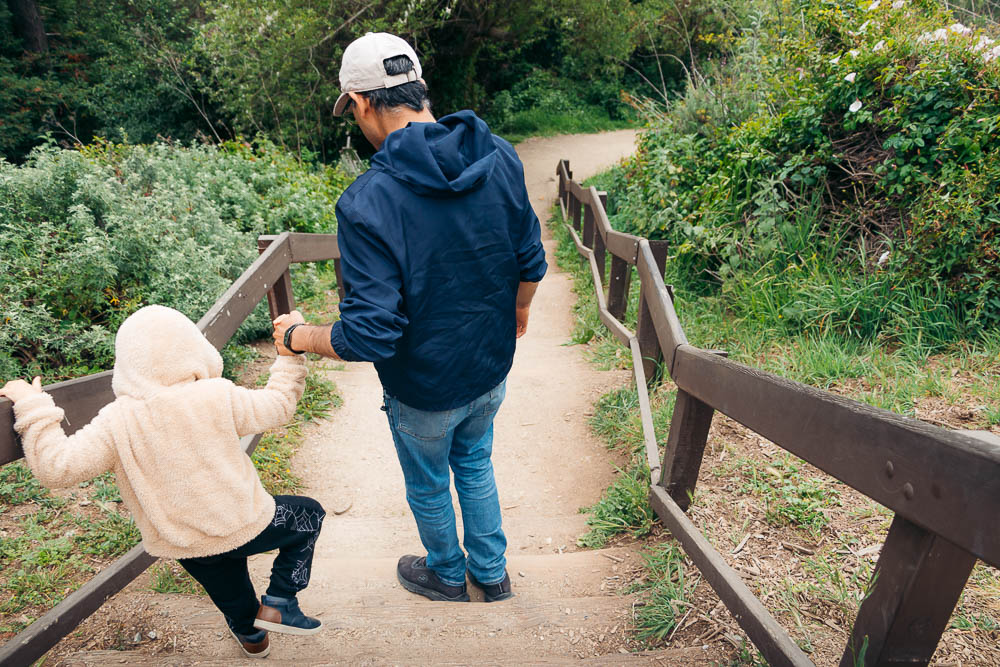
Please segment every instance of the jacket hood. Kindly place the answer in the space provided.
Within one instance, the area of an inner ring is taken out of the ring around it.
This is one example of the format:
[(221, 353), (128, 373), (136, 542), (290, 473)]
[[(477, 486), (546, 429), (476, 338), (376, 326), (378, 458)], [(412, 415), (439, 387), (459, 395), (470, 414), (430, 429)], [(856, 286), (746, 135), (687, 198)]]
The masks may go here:
[(127, 396), (142, 400), (150, 397), (170, 386), (221, 376), (223, 364), (221, 355), (208, 341), (194, 323), (180, 312), (164, 306), (152, 305), (140, 309), (128, 317), (118, 330), (115, 343), (116, 354), (112, 382), (113, 391), (117, 397)]
[(388, 135), (381, 149), (372, 157), (372, 168), (385, 172), (402, 182), (417, 194), (442, 197), (460, 195), (479, 188), (489, 179), (497, 160), (497, 147), (488, 126), (471, 111), (463, 111), (444, 117), (433, 123), (412, 123)]

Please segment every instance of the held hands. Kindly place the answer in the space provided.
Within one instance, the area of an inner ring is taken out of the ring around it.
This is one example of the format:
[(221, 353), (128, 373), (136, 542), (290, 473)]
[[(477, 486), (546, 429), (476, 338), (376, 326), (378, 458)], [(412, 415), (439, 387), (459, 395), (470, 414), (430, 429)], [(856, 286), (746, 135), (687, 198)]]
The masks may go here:
[(285, 332), (292, 324), (305, 324), (304, 316), (297, 310), (293, 310), (290, 314), (281, 315), (273, 320), (274, 329), (273, 336), (278, 354), (284, 356), (295, 356), (295, 354), (286, 348), (283, 343)]
[(0, 395), (7, 398), (16, 403), (18, 401), (29, 396), (42, 392), (41, 378), (36, 375), (31, 384), (23, 380), (19, 379), (8, 381), (0, 390)]

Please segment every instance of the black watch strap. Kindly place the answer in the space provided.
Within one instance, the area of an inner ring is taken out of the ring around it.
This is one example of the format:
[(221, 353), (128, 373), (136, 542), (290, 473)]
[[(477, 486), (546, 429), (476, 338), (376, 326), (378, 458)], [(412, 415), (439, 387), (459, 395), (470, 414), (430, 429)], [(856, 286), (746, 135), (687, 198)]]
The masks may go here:
[(298, 354), (300, 355), (305, 353), (305, 351), (299, 351), (292, 348), (291, 343), (291, 336), (294, 329), (302, 325), (304, 323), (295, 323), (288, 327), (285, 332), (283, 338), (283, 343), (284, 347), (294, 354)]

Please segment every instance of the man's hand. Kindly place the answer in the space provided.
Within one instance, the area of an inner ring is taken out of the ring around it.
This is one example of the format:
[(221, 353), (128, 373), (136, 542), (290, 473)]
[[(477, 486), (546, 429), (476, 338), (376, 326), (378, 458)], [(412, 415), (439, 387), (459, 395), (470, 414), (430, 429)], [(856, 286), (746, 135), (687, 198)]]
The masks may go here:
[[(295, 354), (286, 348), (283, 343), (286, 330), (293, 324), (305, 324), (304, 316), (297, 310), (293, 310), (290, 314), (281, 315), (273, 320), (274, 329), (273, 336), (278, 354), (284, 356), (295, 356)], [(294, 336), (298, 331), (292, 333), (294, 338)]]
[(523, 307), (516, 307), (515, 311), (516, 319), (516, 338), (520, 338), (526, 333), (529, 316), (530, 306), (525, 306)]
[(42, 392), (41, 378), (36, 375), (31, 384), (23, 380), (18, 379), (9, 381), (0, 389), (0, 395), (7, 398), (16, 403), (18, 401), (29, 396)]

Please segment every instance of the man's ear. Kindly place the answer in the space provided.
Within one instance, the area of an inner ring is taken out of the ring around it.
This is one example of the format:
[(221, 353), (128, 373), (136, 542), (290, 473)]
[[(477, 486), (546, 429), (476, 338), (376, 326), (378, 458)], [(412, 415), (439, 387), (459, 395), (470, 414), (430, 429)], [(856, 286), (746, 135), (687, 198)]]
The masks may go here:
[(355, 92), (350, 92), (348, 93), (357, 111), (361, 115), (365, 115), (371, 107), (369, 100), (365, 97)]

